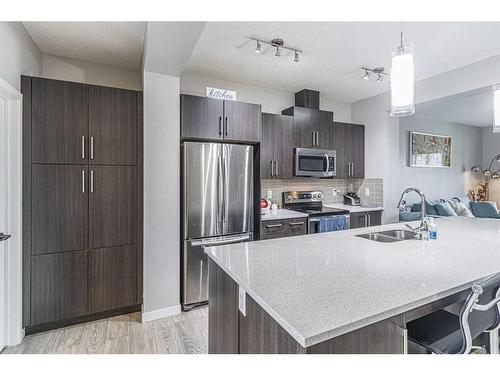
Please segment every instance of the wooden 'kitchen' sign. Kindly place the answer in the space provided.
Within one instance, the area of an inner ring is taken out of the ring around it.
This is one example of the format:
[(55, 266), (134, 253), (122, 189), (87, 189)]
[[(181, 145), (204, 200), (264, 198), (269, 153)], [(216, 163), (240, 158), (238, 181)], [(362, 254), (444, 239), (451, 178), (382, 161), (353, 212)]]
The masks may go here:
[(212, 98), (224, 100), (231, 100), (235, 101), (236, 99), (236, 92), (223, 89), (208, 87), (206, 87), (206, 96)]

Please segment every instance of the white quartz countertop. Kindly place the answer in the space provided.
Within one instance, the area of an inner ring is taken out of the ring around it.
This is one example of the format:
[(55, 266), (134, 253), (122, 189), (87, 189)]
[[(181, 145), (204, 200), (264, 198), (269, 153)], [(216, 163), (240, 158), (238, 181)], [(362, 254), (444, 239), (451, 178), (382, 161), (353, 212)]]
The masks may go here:
[(261, 221), (276, 220), (288, 219), (299, 218), (304, 218), (309, 216), (306, 214), (291, 210), (283, 209), (277, 209), (279, 210), (271, 211), (270, 213), (263, 215), (261, 215)]
[(384, 210), (384, 208), (379, 206), (356, 206), (341, 204), (324, 204), (325, 207), (348, 210), (353, 213), (369, 212), (376, 211), (380, 211)]
[(476, 281), (500, 271), (500, 220), (459, 217), (440, 218), (438, 224), (438, 239), (431, 241), (409, 240), (391, 243), (381, 243), (354, 236), (358, 234), (395, 228), (404, 228), (404, 224), (397, 224), (260, 241), (207, 248), (207, 254), (223, 269), (292, 336), (303, 346), (307, 347), (458, 292), (470, 286)]

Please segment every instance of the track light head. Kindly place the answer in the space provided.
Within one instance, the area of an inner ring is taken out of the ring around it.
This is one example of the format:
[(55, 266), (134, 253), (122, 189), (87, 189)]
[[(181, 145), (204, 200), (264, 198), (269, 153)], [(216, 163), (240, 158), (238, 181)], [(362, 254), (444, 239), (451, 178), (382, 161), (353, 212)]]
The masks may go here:
[(299, 54), (297, 51), (295, 51), (294, 62), (298, 62), (300, 61)]
[(254, 51), (256, 54), (260, 54), (261, 52), (261, 44), (259, 40), (257, 40), (256, 43), (256, 49), (255, 47)]
[(382, 83), (383, 79), (383, 75), (379, 73), (378, 75), (377, 82), (378, 83)]
[(276, 51), (275, 55), (276, 57), (280, 57), (281, 55), (280, 47), (278, 46), (276, 47)]
[(369, 80), (371, 72), (370, 74), (370, 71), (369, 71), (365, 69), (365, 73), (363, 77), (361, 77), (365, 80)]

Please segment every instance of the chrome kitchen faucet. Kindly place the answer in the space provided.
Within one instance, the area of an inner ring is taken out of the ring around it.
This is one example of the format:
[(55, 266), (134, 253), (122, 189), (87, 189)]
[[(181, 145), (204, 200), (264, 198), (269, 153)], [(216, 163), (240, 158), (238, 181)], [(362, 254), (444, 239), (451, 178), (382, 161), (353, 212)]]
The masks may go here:
[(424, 240), (429, 240), (429, 230), (426, 209), (426, 205), (427, 203), (425, 195), (420, 189), (411, 187), (404, 190), (399, 201), (397, 208), (400, 209), (402, 208), (404, 200), (404, 196), (408, 193), (413, 191), (420, 195), (421, 201), (421, 222), (419, 227), (414, 228), (408, 224), (404, 225), (418, 235), (419, 239)]

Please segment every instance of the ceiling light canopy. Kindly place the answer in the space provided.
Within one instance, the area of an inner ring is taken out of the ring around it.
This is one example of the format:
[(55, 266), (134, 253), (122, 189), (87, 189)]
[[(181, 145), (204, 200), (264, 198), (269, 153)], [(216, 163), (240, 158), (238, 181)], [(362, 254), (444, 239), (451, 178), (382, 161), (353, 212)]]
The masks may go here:
[(401, 36), (400, 45), (392, 54), (391, 61), (390, 82), (391, 109), (390, 114), (395, 117), (408, 116), (415, 113), (415, 72), (413, 52), (413, 44), (404, 42), (403, 33), (401, 29)]
[(494, 104), (493, 102), (494, 108), (494, 115), (493, 132), (496, 133), (500, 133), (500, 85), (496, 85), (494, 88), (494, 96), (493, 94), (494, 100)]
[(284, 40), (280, 38), (275, 38), (269, 41), (264, 40), (251, 37), (247, 37), (247, 38), (256, 42), (256, 46), (254, 50), (255, 54), (259, 54), (263, 53), (262, 51), (262, 44), (265, 44), (275, 48), (275, 53), (274, 53), (276, 57), (281, 57), (281, 50), (287, 50), (293, 52), (293, 57), (294, 55), (293, 62), (300, 62), (300, 55), (304, 52), (299, 49), (286, 46)]

